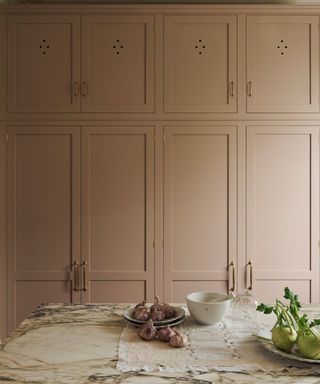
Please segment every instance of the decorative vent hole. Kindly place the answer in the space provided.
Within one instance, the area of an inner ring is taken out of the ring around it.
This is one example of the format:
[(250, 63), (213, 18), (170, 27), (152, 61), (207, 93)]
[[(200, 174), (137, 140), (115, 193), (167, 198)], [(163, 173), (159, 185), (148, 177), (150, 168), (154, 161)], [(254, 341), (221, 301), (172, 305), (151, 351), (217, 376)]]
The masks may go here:
[(206, 46), (203, 42), (202, 39), (198, 39), (197, 43), (195, 43), (194, 47), (196, 51), (198, 54), (199, 55), (203, 55), (201, 54), (205, 53)]
[(288, 48), (288, 45), (284, 42), (285, 41), (281, 39), (280, 42), (279, 44), (278, 42), (277, 48), (280, 52), (281, 55), (285, 55), (284, 54)]
[(42, 55), (46, 55), (48, 52), (50, 48), (50, 46), (48, 42), (47, 43), (46, 39), (43, 39), (41, 45), (40, 43), (39, 48), (41, 51)]
[(119, 40), (121, 39), (118, 39), (114, 42), (113, 46), (113, 50), (114, 50), (116, 55), (120, 55), (122, 49), (124, 49), (124, 43)]

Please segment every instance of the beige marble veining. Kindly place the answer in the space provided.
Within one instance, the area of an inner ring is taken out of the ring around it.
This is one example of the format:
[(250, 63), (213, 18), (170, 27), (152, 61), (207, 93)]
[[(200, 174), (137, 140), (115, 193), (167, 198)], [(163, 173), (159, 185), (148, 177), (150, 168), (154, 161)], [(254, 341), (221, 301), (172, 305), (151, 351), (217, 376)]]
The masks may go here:
[(123, 311), (129, 306), (124, 304), (74, 305), (51, 304), (46, 306), (41, 306), (27, 319), (20, 325), (6, 342), (0, 346), (0, 383), (44, 383), (87, 384), (91, 383), (148, 384), (199, 383), (197, 384), (213, 383), (228, 384), (232, 383), (243, 384), (253, 383), (306, 384), (320, 384), (320, 376), (310, 376), (290, 375), (286, 372), (269, 374), (261, 372), (247, 373), (221, 372), (210, 371), (202, 374), (189, 372), (181, 373), (148, 372), (134, 372), (122, 373), (116, 370), (119, 338), (125, 323), (122, 317)]

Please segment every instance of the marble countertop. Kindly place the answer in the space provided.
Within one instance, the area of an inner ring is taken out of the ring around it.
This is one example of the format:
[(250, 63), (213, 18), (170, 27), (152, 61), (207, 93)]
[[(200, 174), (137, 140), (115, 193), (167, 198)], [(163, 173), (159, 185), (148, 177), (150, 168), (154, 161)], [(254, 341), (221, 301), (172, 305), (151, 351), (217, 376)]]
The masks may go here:
[(130, 305), (122, 304), (103, 304), (73, 305), (52, 304), (38, 307), (36, 311), (17, 328), (4, 344), (0, 345), (0, 383), (60, 383), (69, 384), (102, 383), (133, 384), (139, 383), (156, 384), (192, 383), (196, 384), (215, 383), (227, 384), (274, 383), (320, 384), (320, 376), (310, 376), (290, 375), (286, 372), (269, 374), (261, 372), (248, 373), (218, 372), (213, 369), (205, 373), (191, 373), (137, 372), (121, 373), (116, 368), (119, 337), (126, 324), (122, 317), (124, 310)]

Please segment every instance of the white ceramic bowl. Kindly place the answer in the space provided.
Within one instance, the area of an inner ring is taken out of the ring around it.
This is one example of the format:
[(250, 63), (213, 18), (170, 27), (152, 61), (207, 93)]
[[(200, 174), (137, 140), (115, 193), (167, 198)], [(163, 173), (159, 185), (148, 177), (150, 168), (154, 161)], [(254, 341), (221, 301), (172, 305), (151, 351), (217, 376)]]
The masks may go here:
[(232, 297), (228, 295), (222, 293), (214, 292), (195, 292), (187, 295), (186, 298), (187, 306), (191, 315), (199, 322), (203, 324), (209, 325), (213, 325), (217, 323), (223, 319), (225, 315), (229, 308)]

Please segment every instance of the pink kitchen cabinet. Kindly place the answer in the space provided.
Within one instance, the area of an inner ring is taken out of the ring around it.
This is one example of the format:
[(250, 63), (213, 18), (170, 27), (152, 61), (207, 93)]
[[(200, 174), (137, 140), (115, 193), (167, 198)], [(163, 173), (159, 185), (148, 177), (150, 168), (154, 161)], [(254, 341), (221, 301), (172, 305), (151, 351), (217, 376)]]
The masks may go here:
[(247, 19), (247, 112), (319, 112), (319, 45), (318, 16), (299, 16), (249, 15)]
[(191, 291), (204, 290), (214, 290), (226, 292), (230, 289), (237, 290), (229, 279), (228, 268), (231, 263), (236, 263), (236, 126), (217, 126), (203, 125), (191, 126), (187, 124), (178, 126), (166, 126), (164, 130), (165, 137), (164, 148), (164, 291), (165, 301), (183, 302), (186, 294)]
[(80, 261), (80, 134), (79, 127), (53, 126), (8, 126), (7, 197), (7, 236), (8, 240), (7, 257), (7, 285), (8, 331), (10, 331), (24, 319), (37, 305), (43, 302), (80, 302), (79, 292), (74, 291), (73, 264)]
[(236, 112), (237, 89), (237, 73), (236, 54), (237, 50), (236, 37), (236, 16), (183, 16), (164, 16), (164, 112)]
[(247, 131), (247, 285), (258, 298), (271, 303), (275, 297), (283, 297), (283, 289), (286, 285), (299, 294), (303, 302), (318, 302), (319, 298), (318, 284), (319, 280), (319, 251), (318, 247), (319, 217), (318, 213), (319, 207), (319, 126), (260, 125), (254, 126), (249, 125)]

